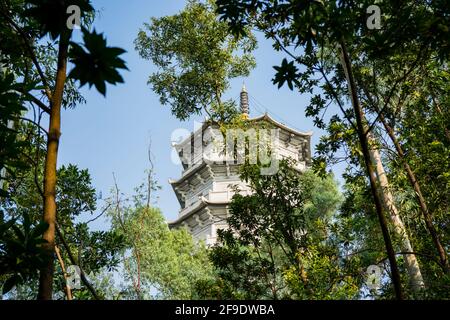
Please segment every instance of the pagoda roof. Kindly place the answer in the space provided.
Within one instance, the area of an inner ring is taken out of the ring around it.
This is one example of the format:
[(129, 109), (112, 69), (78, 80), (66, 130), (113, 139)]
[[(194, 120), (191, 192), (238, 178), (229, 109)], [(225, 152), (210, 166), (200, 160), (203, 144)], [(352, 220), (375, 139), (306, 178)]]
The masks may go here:
[[(277, 121), (266, 112), (266, 113), (257, 117), (248, 119), (248, 121), (256, 122), (258, 121), (262, 121), (264, 120), (286, 131), (298, 136), (308, 136), (308, 137), (312, 136), (313, 132), (311, 131), (303, 132), (296, 129), (294, 129), (278, 121)], [(173, 143), (172, 146), (176, 148), (184, 144), (200, 131), (202, 132), (204, 130), (211, 125), (211, 122), (207, 121), (205, 121), (200, 128), (199, 128), (186, 138), (179, 143)]]
[(281, 128), (289, 132), (299, 136), (312, 136), (313, 132), (311, 131), (305, 132), (299, 131), (288, 126), (282, 123), (277, 121), (266, 112), (262, 115), (261, 116), (250, 119), (248, 120), (253, 121), (259, 121), (264, 120), (269, 122), (275, 125), (276, 126)]

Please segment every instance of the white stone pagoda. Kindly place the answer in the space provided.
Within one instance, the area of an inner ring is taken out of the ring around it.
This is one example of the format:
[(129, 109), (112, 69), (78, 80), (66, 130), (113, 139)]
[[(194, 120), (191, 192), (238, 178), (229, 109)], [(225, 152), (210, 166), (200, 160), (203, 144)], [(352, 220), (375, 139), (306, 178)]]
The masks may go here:
[[(177, 180), (169, 180), (180, 204), (181, 208), (177, 219), (169, 223), (170, 228), (186, 227), (196, 241), (203, 240), (208, 245), (213, 245), (217, 238), (217, 230), (227, 228), (226, 220), (228, 212), (228, 206), (236, 190), (233, 186), (238, 186), (239, 193), (247, 194), (251, 192), (246, 184), (240, 180), (238, 173), (239, 164), (233, 159), (224, 160), (219, 148), (212, 137), (219, 127), (205, 121), (201, 127), (193, 132), (190, 136), (174, 146), (183, 164), (182, 176)], [(311, 153), (310, 149), (312, 132), (300, 132), (276, 121), (267, 114), (248, 120), (256, 124), (261, 121), (266, 121), (277, 133), (271, 156), (281, 159), (289, 157), (296, 160), (298, 170), (304, 170), (311, 165)], [(242, 113), (248, 116), (248, 95), (244, 86), (241, 93), (240, 109)]]

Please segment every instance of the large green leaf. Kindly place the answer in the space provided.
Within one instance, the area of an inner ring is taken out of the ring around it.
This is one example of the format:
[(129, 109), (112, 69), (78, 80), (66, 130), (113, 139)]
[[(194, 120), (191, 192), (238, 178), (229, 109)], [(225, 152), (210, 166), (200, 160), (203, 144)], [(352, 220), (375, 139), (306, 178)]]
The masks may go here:
[(79, 6), (81, 15), (92, 12), (94, 10), (89, 1), (90, 0), (26, 0), (26, 6), (25, 15), (37, 22), (40, 30), (40, 36), (42, 37), (49, 34), (52, 39), (57, 39), (62, 32), (67, 29), (67, 20), (69, 17), (69, 13), (67, 13), (67, 8), (72, 5)]
[(91, 88), (93, 84), (101, 94), (106, 95), (106, 82), (113, 84), (124, 82), (122, 77), (117, 70), (120, 69), (127, 69), (124, 60), (118, 57), (127, 51), (116, 47), (108, 47), (103, 34), (98, 34), (95, 30), (91, 32), (83, 29), (83, 34), (84, 46), (71, 42), (70, 58), (74, 66), (68, 76), (79, 81), (81, 87), (87, 83)]

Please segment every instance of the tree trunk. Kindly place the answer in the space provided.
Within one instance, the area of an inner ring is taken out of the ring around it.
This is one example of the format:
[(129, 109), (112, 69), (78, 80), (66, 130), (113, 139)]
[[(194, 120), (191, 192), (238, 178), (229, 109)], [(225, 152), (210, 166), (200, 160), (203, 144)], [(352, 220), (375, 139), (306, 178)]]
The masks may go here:
[(51, 300), (53, 289), (54, 257), (55, 239), (56, 205), (56, 179), (58, 150), (61, 124), (60, 120), (61, 116), (61, 109), (64, 87), (66, 79), (67, 55), (70, 36), (70, 32), (66, 31), (61, 34), (59, 41), (59, 47), (55, 87), (51, 97), (51, 105), (46, 155), (44, 171), (44, 190), (43, 219), (49, 226), (42, 238), (47, 241), (44, 245), (44, 248), (47, 253), (47, 260), (46, 264), (40, 271), (38, 299), (43, 300)]
[[(403, 222), (400, 217), (391, 192), (388, 179), (381, 160), (381, 156), (379, 151), (376, 147), (372, 147), (370, 150), (371, 159), (374, 164), (378, 182), (379, 191), (386, 211), (390, 213), (390, 216), (394, 229), (400, 240), (401, 251), (411, 253), (409, 254), (404, 254), (405, 264), (408, 271), (411, 287), (416, 292), (425, 287), (423, 279), (417, 259), (415, 254), (410, 254), (414, 251), (411, 245), (408, 234)], [(372, 134), (368, 132), (369, 141), (374, 141)]]
[(403, 299), (403, 294), (401, 284), (400, 275), (391, 239), (389, 233), (387, 222), (383, 210), (382, 202), (377, 191), (377, 187), (376, 174), (370, 158), (368, 138), (364, 129), (365, 124), (363, 123), (364, 117), (356, 92), (356, 86), (353, 75), (350, 61), (344, 40), (341, 40), (339, 44), (341, 48), (342, 57), (342, 65), (348, 81), (349, 90), (357, 124), (357, 132), (363, 155), (367, 174), (369, 178), (371, 191), (380, 225), (390, 265), (392, 281), (393, 282), (396, 298), (400, 300)]

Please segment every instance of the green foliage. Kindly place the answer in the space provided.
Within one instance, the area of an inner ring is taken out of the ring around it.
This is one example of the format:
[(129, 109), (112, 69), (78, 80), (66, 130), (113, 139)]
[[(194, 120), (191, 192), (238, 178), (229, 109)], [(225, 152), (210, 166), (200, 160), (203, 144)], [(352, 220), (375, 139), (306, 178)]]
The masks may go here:
[(273, 252), (273, 247), (266, 243), (262, 244), (258, 247), (254, 247), (246, 244), (242, 245), (228, 234), (221, 234), (222, 244), (214, 247), (210, 253), (210, 258), (214, 265), (216, 274), (214, 279), (197, 283), (197, 290), (200, 297), (208, 299), (278, 299), (284, 285), (282, 277), (281, 266), (275, 263), (271, 258), (281, 260), (285, 257), (279, 254), (275, 256)]
[(328, 300), (332, 299), (339, 300), (355, 298), (359, 296), (360, 292), (360, 285), (357, 273), (352, 276), (349, 269), (349, 266), (342, 263), (341, 255), (335, 247), (319, 244), (317, 245), (310, 245), (306, 251), (299, 253), (297, 258), (301, 265), (300, 269), (296, 266), (292, 266), (284, 272), (284, 277), (293, 298), (301, 300), (308, 299), (315, 299)]
[[(25, 82), (34, 83), (34, 87), (28, 90), (50, 90), (55, 81), (56, 67), (59, 48), (54, 40), (70, 41), (72, 31), (66, 25), (70, 14), (66, 12), (69, 5), (75, 5), (80, 8), (83, 37), (83, 43), (70, 42), (70, 57), (74, 67), (70, 74), (72, 79), (68, 79), (63, 99), (63, 106), (74, 106), (73, 102), (83, 102), (83, 99), (76, 89), (74, 80), (78, 80), (81, 87), (85, 84), (94, 85), (101, 94), (106, 95), (106, 82), (113, 84), (124, 82), (117, 69), (127, 69), (124, 62), (119, 56), (126, 51), (120, 48), (106, 46), (106, 41), (103, 35), (87, 29), (94, 13), (94, 9), (89, 0), (61, 1), (46, 0), (42, 1), (15, 1), (9, 0), (2, 4), (2, 14), (0, 18), (3, 26), (0, 30), (1, 35), (10, 41), (3, 52), (5, 58), (3, 62), (8, 69), (14, 70), (16, 74), (24, 76)], [(47, 35), (51, 41), (45, 41)], [(38, 72), (40, 67), (42, 73)]]
[(285, 57), (282, 61), (282, 62), (281, 66), (274, 66), (274, 68), (277, 72), (273, 81), (274, 84), (278, 84), (278, 88), (281, 88), (286, 81), (288, 86), (292, 91), (293, 89), (293, 83), (298, 80), (296, 80), (298, 69), (294, 64), (294, 60), (288, 63)]
[(425, 46), (439, 50), (440, 58), (448, 57), (449, 34), (450, 30), (447, 26), (449, 21), (447, 4), (445, 0), (431, 2), (425, 1), (404, 1), (400, 2), (380, 1), (376, 3), (382, 10), (382, 28), (372, 30), (366, 27), (367, 17), (366, 11), (369, 6), (375, 4), (371, 1), (362, 1), (354, 2), (350, 1), (332, 2), (310, 0), (306, 1), (248, 0), (241, 1), (231, 0), (216, 0), (217, 11), (222, 20), (228, 21), (234, 34), (239, 35), (246, 35), (245, 27), (254, 26), (263, 31), (271, 38), (275, 39), (279, 37), (277, 42), (274, 46), (279, 49), (289, 43), (293, 43), (297, 47), (302, 46), (308, 54), (322, 45), (324, 41), (335, 42), (343, 37), (350, 43), (358, 38), (365, 43), (371, 58), (384, 58), (396, 52), (400, 52), (413, 42)]
[[(372, 131), (371, 147), (383, 150), (382, 159), (400, 216), (405, 224), (428, 289), (417, 295), (407, 292), (410, 297), (447, 297), (443, 292), (448, 286), (448, 277), (436, 261), (436, 254), (429, 227), (424, 227), (423, 213), (418, 206), (418, 195), (411, 184), (419, 183), (438, 238), (445, 244), (449, 242), (448, 187), (448, 145), (450, 140), (448, 107), (449, 7), (446, 1), (405, 1), (399, 2), (379, 1), (375, 4), (381, 8), (381, 29), (368, 29), (366, 9), (375, 3), (368, 1), (301, 1), (247, 0), (243, 1), (217, 0), (217, 11), (222, 21), (227, 21), (232, 32), (241, 38), (246, 35), (245, 28), (252, 26), (264, 32), (267, 38), (272, 38), (274, 50), (287, 52), (292, 61), (283, 60), (281, 66), (277, 67), (273, 82), (279, 86), (287, 83), (290, 89), (310, 96), (310, 103), (305, 109), (306, 116), (311, 117), (317, 127), (328, 131), (317, 146), (314, 169), (324, 175), (328, 166), (345, 159), (348, 163), (346, 175), (346, 200), (343, 213), (339, 218), (339, 226), (345, 235), (348, 250), (361, 259), (364, 264), (385, 261), (380, 234), (376, 224), (372, 197), (368, 194), (367, 183), (362, 172), (364, 164), (348, 86), (348, 78), (342, 66), (341, 44), (345, 44), (355, 80), (356, 93), (364, 116), (363, 125)], [(386, 142), (387, 125), (391, 128), (404, 156), (393, 147), (394, 140)], [(381, 293), (382, 297), (393, 298), (392, 290), (387, 283)], [(415, 175), (413, 179), (407, 176), (405, 164), (409, 165)], [(399, 239), (393, 237), (394, 247), (399, 251)], [(399, 265), (405, 273), (402, 257), (398, 256)]]
[(212, 278), (212, 270), (204, 243), (195, 243), (187, 230), (183, 229), (170, 230), (160, 210), (149, 205), (147, 201), (147, 194), (142, 188), (138, 188), (131, 202), (115, 198), (111, 199), (111, 209), (108, 214), (111, 218), (112, 230), (124, 238), (125, 247), (123, 251), (123, 267), (127, 284), (124, 289), (123, 299), (196, 299), (196, 283)]
[[(361, 173), (346, 172), (345, 199), (341, 211), (337, 218), (341, 236), (345, 234), (344, 239), (345, 250), (350, 254), (358, 257), (362, 266), (366, 266), (375, 264), (386, 269), (386, 255), (383, 245), (383, 239), (378, 230), (374, 207), (370, 200), (370, 192), (364, 178)], [(417, 258), (426, 284), (426, 290), (419, 293), (410, 291), (407, 285), (405, 287), (406, 295), (413, 299), (447, 299), (449, 279), (443, 272), (435, 255), (433, 245), (421, 218), (414, 198), (415, 196), (409, 185), (404, 181), (405, 176), (394, 174), (389, 176), (392, 187), (396, 192), (396, 203), (406, 227)], [(394, 295), (392, 288), (386, 283), (379, 291), (370, 293), (371, 298), (392, 299)], [(441, 218), (440, 214), (436, 212), (440, 235), (445, 239), (446, 218)], [(406, 274), (405, 266), (402, 258), (398, 257), (399, 264), (402, 274)], [(400, 244), (399, 239), (394, 238), (394, 247), (400, 252)], [(404, 277), (403, 281), (406, 285), (408, 280)]]
[(46, 241), (42, 239), (42, 235), (48, 227), (48, 223), (40, 222), (34, 225), (28, 215), (24, 213), (22, 223), (17, 224), (15, 219), (11, 219), (5, 223), (3, 216), (5, 215), (0, 210), (0, 238), (2, 241), (0, 244), (0, 275), (7, 278), (3, 285), (3, 294), (7, 293), (15, 286), (25, 282), (31, 278), (36, 276), (37, 270), (39, 267), (43, 266), (46, 260), (46, 255), (44, 251), (40, 245)]
[(26, 142), (17, 140), (17, 132), (14, 128), (14, 123), (17, 123), (21, 114), (25, 111), (24, 102), (20, 95), (16, 91), (19, 85), (14, 82), (14, 77), (12, 74), (0, 73), (0, 143), (1, 147), (0, 152), (0, 197), (6, 196), (7, 194), (3, 186), (7, 174), (12, 174), (15, 167), (26, 167), (27, 163), (20, 156)]
[(214, 106), (215, 107), (210, 110), (210, 116), (212, 120), (220, 124), (221, 125), (229, 123), (238, 120), (240, 115), (242, 115), (240, 111), (238, 109), (236, 105), (236, 102), (232, 100), (228, 100), (219, 104), (215, 104)]
[(63, 30), (67, 30), (66, 24), (69, 16), (66, 9), (71, 5), (75, 5), (79, 7), (82, 14), (85, 15), (93, 12), (94, 10), (89, 0), (64, 0), (60, 1), (48, 0), (28, 0), (24, 3), (26, 8), (24, 14), (26, 17), (35, 22), (38, 27), (38, 35), (42, 37), (49, 34), (53, 40), (57, 39), (61, 34)]
[[(19, 274), (21, 278), (14, 276), (18, 289), (11, 293), (13, 297), (28, 299), (33, 299), (36, 293), (34, 284), (38, 276), (38, 271), (46, 257), (40, 248), (44, 224), (41, 220), (42, 204), (42, 198), (39, 187), (42, 180), (42, 163), (43, 149), (42, 138), (29, 142), (33, 146), (39, 145), (39, 150), (35, 147), (28, 151), (32, 159), (38, 157), (37, 171), (26, 168), (22, 170), (15, 168), (15, 179), (10, 178), (7, 185), (8, 197), (1, 199), (0, 206), (5, 218), (11, 225), (6, 233), (0, 234), (0, 240), (2, 265), (0, 276)], [(69, 165), (58, 168), (58, 175), (56, 199), (58, 209), (58, 224), (61, 232), (72, 253), (77, 257), (86, 274), (100, 272), (104, 270), (114, 271), (120, 263), (119, 254), (124, 247), (124, 238), (114, 231), (90, 231), (87, 222), (86, 214), (93, 214), (96, 209), (97, 200), (88, 170), (80, 170), (76, 165)], [(56, 289), (55, 297), (64, 296), (64, 277), (57, 260), (54, 267), (57, 271), (54, 281)], [(61, 238), (57, 237), (57, 243), (66, 266), (73, 264), (69, 257), (66, 249), (61, 242)], [(90, 298), (90, 294), (83, 285), (82, 290), (74, 290), (74, 296), (78, 298)], [(16, 233), (21, 230), (22, 236)], [(36, 132), (30, 136), (36, 137)]]
[[(310, 103), (305, 110), (305, 114), (313, 119), (314, 123), (318, 128), (327, 129), (328, 134), (317, 147), (316, 169), (324, 171), (324, 163), (333, 164), (336, 159), (334, 155), (346, 144), (346, 152), (351, 164), (360, 164), (359, 146), (357, 144), (353, 110), (347, 106), (350, 102), (347, 81), (340, 62), (340, 53), (336, 45), (343, 41), (347, 44), (357, 83), (358, 95), (370, 115), (373, 111), (373, 101), (379, 104), (378, 108), (389, 114), (389, 104), (393, 105), (397, 102), (396, 93), (405, 101), (414, 91), (409, 78), (411, 72), (407, 67), (421, 75), (419, 67), (435, 60), (436, 56), (443, 59), (448, 55), (448, 35), (450, 31), (444, 25), (448, 24), (448, 9), (443, 0), (431, 3), (424, 1), (406, 1), (399, 3), (388, 1), (382, 1), (375, 4), (382, 8), (382, 29), (367, 29), (367, 18), (366, 9), (374, 3), (370, 1), (350, 2), (297, 1), (249, 0), (242, 1), (226, 0), (216, 0), (217, 11), (222, 21), (228, 22), (231, 31), (242, 38), (246, 36), (246, 28), (252, 26), (264, 32), (267, 38), (273, 39), (274, 50), (288, 52), (293, 61), (282, 60), (281, 66), (275, 66), (276, 73), (273, 82), (280, 87), (286, 82), (291, 90), (295, 89), (310, 96)], [(340, 114), (331, 111), (331, 107), (340, 109)], [(331, 115), (325, 116), (328, 111)]]
[(121, 83), (125, 82), (116, 69), (127, 69), (124, 61), (119, 56), (127, 51), (116, 47), (108, 47), (105, 39), (102, 34), (97, 34), (95, 30), (91, 33), (83, 28), (83, 37), (85, 50), (78, 44), (72, 42), (72, 48), (70, 52), (71, 61), (75, 66), (69, 74), (69, 77), (80, 81), (81, 87), (88, 83), (90, 87), (94, 85), (101, 94), (106, 95), (106, 82), (113, 84)]
[(69, 221), (63, 220), (63, 217), (67, 217), (72, 220), (84, 212), (93, 212), (96, 208), (96, 199), (95, 190), (91, 184), (91, 178), (87, 169), (81, 170), (75, 165), (70, 164), (67, 166), (63, 165), (58, 170), (58, 177), (59, 179), (57, 187), (57, 202), (59, 206), (60, 223), (64, 224)]
[(270, 176), (261, 175), (258, 165), (243, 165), (241, 171), (241, 179), (247, 182), (253, 191), (251, 195), (244, 196), (236, 193), (230, 205), (230, 216), (227, 220), (230, 228), (219, 232), (221, 243), (214, 247), (210, 255), (216, 269), (217, 277), (215, 281), (198, 289), (206, 297), (217, 297), (231, 299), (334, 299), (353, 298), (358, 296), (360, 287), (359, 268), (352, 265), (352, 259), (344, 259), (338, 245), (340, 237), (333, 220), (341, 200), (340, 194), (332, 177), (320, 178), (310, 171), (301, 173), (294, 169), (294, 162), (290, 160), (282, 160), (277, 174)]
[(237, 40), (229, 34), (226, 23), (218, 21), (214, 12), (215, 6), (211, 1), (202, 2), (190, 0), (185, 9), (178, 14), (159, 18), (152, 18), (150, 23), (144, 25), (144, 29), (139, 32), (135, 43), (136, 49), (141, 57), (152, 61), (159, 70), (150, 76), (148, 82), (159, 96), (162, 104), (171, 106), (172, 112), (177, 118), (184, 120), (193, 114), (200, 114), (203, 108), (207, 112), (220, 112), (224, 104), (231, 105), (231, 101), (221, 102), (221, 96), (229, 88), (229, 80), (237, 77), (248, 76), (251, 70), (255, 65), (255, 60), (251, 54), (256, 46), (255, 38), (251, 35), (246, 39)]
[[(123, 81), (117, 70), (126, 68), (125, 63), (119, 57), (124, 51), (119, 48), (107, 46), (104, 36), (87, 30), (95, 11), (88, 0), (61, 1), (45, 0), (6, 0), (0, 2), (0, 36), (2, 43), (0, 62), (1, 69), (0, 80), (0, 163), (1, 181), (0, 207), (6, 218), (16, 222), (10, 230), (19, 230), (29, 218), (31, 225), (40, 225), (43, 208), (43, 159), (45, 155), (44, 145), (47, 138), (41, 125), (42, 115), (47, 115), (55, 121), (56, 116), (50, 111), (65, 108), (72, 108), (85, 101), (77, 87), (78, 81), (81, 86), (88, 82), (90, 86), (95, 85), (98, 91), (105, 95), (106, 91), (106, 82), (115, 84)], [(95, 245), (95, 249), (90, 256), (86, 269), (97, 270), (106, 266), (111, 267), (118, 263), (114, 256), (121, 243), (121, 238), (109, 232), (89, 232), (86, 227), (72, 220), (84, 212), (95, 210), (95, 197), (88, 172), (78, 170), (74, 165), (59, 169), (58, 190), (47, 190), (57, 195), (58, 219), (62, 234), (71, 239), (72, 243), (67, 244), (70, 250), (79, 250), (82, 257), (83, 246)], [(7, 233), (2, 234), (0, 245), (5, 249), (4, 255), (12, 259), (17, 256), (20, 261), (22, 254), (35, 255), (34, 259), (27, 258), (30, 277), (22, 277), (7, 281), (7, 290), (14, 283), (28, 281), (26, 285), (35, 280), (41, 257), (37, 251), (30, 250), (26, 230), (23, 238), (16, 234), (18, 242), (24, 249), (14, 251)], [(82, 43), (71, 42), (72, 32), (66, 24), (70, 14), (66, 11), (70, 5), (79, 6), (81, 13), (81, 22), (84, 35)], [(62, 74), (68, 61), (68, 51), (74, 67), (68, 79)], [(15, 274), (19, 275), (22, 265), (18, 261), (16, 265), (9, 263), (16, 269)], [(61, 272), (55, 281), (58, 285), (63, 283)], [(63, 259), (68, 262), (67, 252), (63, 252)], [(29, 284), (27, 292), (34, 290), (33, 286)], [(47, 261), (54, 258), (47, 252)], [(58, 102), (57, 96), (62, 96), (62, 101)], [(62, 244), (58, 238), (58, 245)]]
[[(29, 153), (30, 145), (29, 140), (36, 141), (41, 138), (31, 139), (29, 135), (21, 136), (21, 126), (22, 116), (30, 123), (34, 124), (36, 129), (40, 124), (41, 116), (31, 119), (24, 117), (29, 105), (25, 106), (25, 101), (39, 110), (38, 114), (44, 110), (49, 110), (50, 101), (46, 104), (40, 96), (40, 92), (45, 92), (49, 97), (51, 89), (55, 84), (55, 76), (57, 69), (58, 52), (57, 45), (55, 41), (45, 41), (44, 35), (49, 35), (52, 40), (59, 38), (63, 33), (66, 38), (71, 31), (65, 26), (68, 16), (66, 12), (68, 5), (76, 5), (80, 7), (83, 18), (92, 13), (93, 9), (88, 0), (64, 1), (2, 1), (0, 8), (1, 12), (0, 18), (1, 22), (0, 34), (5, 43), (2, 47), (0, 85), (0, 103), (1, 107), (0, 132), (1, 143), (0, 160), (1, 180), (15, 179), (14, 174), (30, 165)], [(88, 52), (81, 57), (74, 55), (74, 78), (83, 74), (89, 75), (87, 81), (96, 85), (103, 94), (105, 93), (105, 82), (116, 83), (120, 79), (115, 68), (124, 68), (124, 62), (116, 56), (122, 53), (121, 49), (107, 47), (104, 38), (94, 32), (90, 33), (85, 30), (85, 46)], [(68, 79), (61, 104), (65, 107), (73, 107), (84, 100), (77, 90), (73, 79)], [(95, 61), (103, 68), (97, 69), (91, 65), (86, 65), (86, 61)], [(1, 196), (6, 196), (5, 191), (7, 186), (2, 183)], [(79, 44), (71, 43), (75, 47), (80, 48)], [(37, 130), (28, 133), (35, 134)]]

